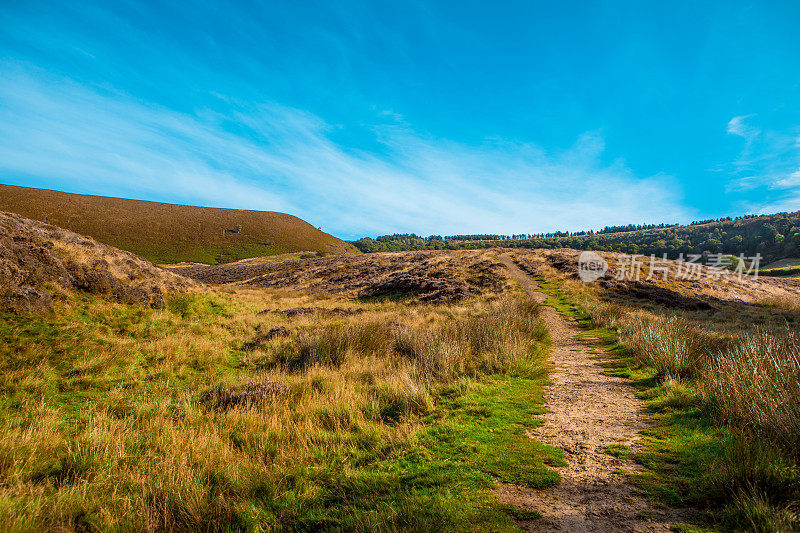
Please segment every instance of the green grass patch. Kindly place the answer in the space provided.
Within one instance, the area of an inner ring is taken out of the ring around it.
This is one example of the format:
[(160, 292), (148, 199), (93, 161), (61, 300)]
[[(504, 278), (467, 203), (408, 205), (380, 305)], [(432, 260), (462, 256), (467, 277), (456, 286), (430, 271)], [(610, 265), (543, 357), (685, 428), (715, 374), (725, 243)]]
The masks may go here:
[(573, 318), (580, 324), (584, 326), (589, 326), (588, 318), (573, 302), (565, 291), (561, 287), (558, 281), (549, 279), (542, 276), (531, 276), (536, 281), (540, 291), (550, 296), (544, 303), (558, 310), (562, 315)]
[[(491, 494), (496, 480), (534, 488), (543, 488), (557, 484), (560, 475), (549, 466), (564, 465), (562, 451), (527, 438), (526, 431), (539, 423), (535, 417), (543, 412), (542, 388), (545, 377), (517, 377), (505, 375), (464, 383), (442, 389), (438, 395), (436, 412), (424, 420), (425, 425), (412, 440), (391, 453), (392, 458), (359, 468), (356, 478), (374, 482), (350, 487), (352, 502), (342, 509), (325, 503), (326, 516), (336, 527), (361, 529), (369, 521), (383, 521), (384, 527), (412, 530), (435, 528), (450, 531), (517, 531), (514, 520), (530, 520), (537, 516), (501, 503)], [(402, 509), (400, 514), (376, 516), (376, 509)], [(336, 480), (332, 485), (339, 485), (343, 480)]]
[(630, 452), (629, 448), (625, 445), (621, 444), (616, 444), (614, 445), (610, 445), (606, 447), (606, 453), (616, 458), (623, 459), (630, 457)]

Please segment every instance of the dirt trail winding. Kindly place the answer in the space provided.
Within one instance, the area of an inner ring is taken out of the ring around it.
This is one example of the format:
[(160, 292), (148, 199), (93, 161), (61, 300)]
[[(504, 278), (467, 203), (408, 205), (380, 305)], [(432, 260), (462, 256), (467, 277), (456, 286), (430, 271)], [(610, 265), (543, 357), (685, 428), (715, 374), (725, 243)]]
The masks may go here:
[[(556, 486), (542, 491), (503, 484), (497, 492), (500, 499), (524, 509), (538, 511), (543, 518), (519, 525), (530, 531), (670, 531), (666, 520), (675, 518), (653, 510), (641, 497), (637, 496), (618, 469), (635, 470), (637, 466), (631, 462), (622, 462), (607, 453), (606, 448), (611, 445), (631, 445), (636, 443), (639, 431), (647, 426), (642, 420), (641, 403), (635, 396), (635, 390), (627, 380), (606, 375), (592, 358), (597, 353), (586, 342), (578, 339), (579, 326), (550, 306), (542, 306), (542, 317), (552, 337), (551, 359), (555, 366), (546, 394), (547, 406), (550, 412), (544, 415), (545, 423), (530, 434), (533, 439), (564, 449), (568, 466), (558, 468), (563, 480)], [(541, 303), (548, 297), (539, 291), (537, 284), (514, 263), (509, 255), (503, 254), (499, 259), (530, 296)]]

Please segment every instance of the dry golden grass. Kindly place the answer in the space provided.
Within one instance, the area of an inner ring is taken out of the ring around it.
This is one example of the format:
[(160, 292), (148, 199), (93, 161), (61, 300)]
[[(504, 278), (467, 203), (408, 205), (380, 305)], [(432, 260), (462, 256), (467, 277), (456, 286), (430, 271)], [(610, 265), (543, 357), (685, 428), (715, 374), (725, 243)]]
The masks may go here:
[[(2, 315), (0, 322), (0, 414), (0, 523), (8, 530), (51, 529), (183, 530), (229, 529), (268, 531), (283, 528), (318, 529), (348, 523), (347, 529), (422, 527), (457, 512), (380, 492), (395, 489), (397, 464), (425, 465), (415, 440), (441, 406), (443, 390), (472, 391), (482, 377), (529, 366), (540, 369), (541, 359), (529, 359), (547, 336), (533, 306), (516, 295), (478, 299), (456, 305), (408, 305), (393, 301), (356, 303), (365, 311), (352, 317), (317, 313), (288, 317), (276, 312), (261, 313), (265, 306), (278, 310), (302, 306), (334, 307), (353, 306), (353, 302), (291, 291), (242, 288), (189, 293), (172, 297), (164, 310), (145, 309), (94, 298), (66, 298), (49, 317)], [(241, 404), (205, 403), (205, 392), (264, 379), (286, 383), (286, 391)], [(290, 331), (286, 337), (264, 335), (277, 327)], [(368, 507), (368, 499), (378, 499), (385, 508)]]
[(781, 294), (779, 295), (771, 295), (760, 299), (759, 304), (795, 312), (800, 311), (800, 298), (796, 295)]

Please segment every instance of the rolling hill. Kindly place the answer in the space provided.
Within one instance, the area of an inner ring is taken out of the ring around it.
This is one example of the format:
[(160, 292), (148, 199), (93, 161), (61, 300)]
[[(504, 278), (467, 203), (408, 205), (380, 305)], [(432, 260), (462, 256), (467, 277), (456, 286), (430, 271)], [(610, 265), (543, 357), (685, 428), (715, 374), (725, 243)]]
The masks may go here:
[(352, 253), (359, 253), (353, 246), (321, 231), (299, 218), (287, 214), (272, 212), (199, 207), (76, 194), (0, 184), (0, 210), (12, 212), (92, 237), (99, 241), (136, 254), (157, 263), (198, 262), (212, 264), (230, 262), (246, 258), (301, 251), (314, 251), (321, 255)]

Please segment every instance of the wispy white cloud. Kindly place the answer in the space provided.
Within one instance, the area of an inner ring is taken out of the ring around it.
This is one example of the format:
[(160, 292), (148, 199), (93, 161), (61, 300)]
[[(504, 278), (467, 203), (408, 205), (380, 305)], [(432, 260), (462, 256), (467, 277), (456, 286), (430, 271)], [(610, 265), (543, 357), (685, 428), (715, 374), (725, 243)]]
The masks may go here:
[(775, 188), (788, 189), (800, 188), (800, 168), (796, 171), (791, 173), (788, 177), (780, 179), (775, 183)]
[(43, 178), (58, 188), (174, 202), (290, 212), (343, 237), (401, 231), (424, 233), (529, 232), (562, 229), (574, 230), (626, 222), (686, 220), (694, 215), (682, 206), (681, 189), (670, 176), (637, 177), (622, 161), (603, 163), (604, 141), (598, 133), (587, 133), (566, 150), (551, 154), (534, 145), (495, 140), (469, 145), (416, 133), (400, 116), (376, 110), (372, 132), (382, 149), (374, 152), (353, 149), (332, 141), (334, 128), (318, 116), (269, 101), (255, 106), (220, 97), (217, 107), (180, 113), (107, 90), (102, 91), (39, 72), (25, 65), (0, 63), (5, 78), (0, 87), (0, 171), (6, 176)]
[(752, 118), (757, 115), (734, 116), (727, 124), (727, 133), (745, 138), (738, 158), (727, 166), (728, 172), (733, 176), (725, 191), (729, 193), (746, 193), (746, 198), (739, 202), (740, 208), (752, 213), (769, 213), (800, 210), (800, 139), (797, 135), (798, 128), (794, 128), (789, 131), (774, 131), (752, 124)]
[(751, 126), (747, 122), (748, 119), (756, 115), (751, 114), (749, 115), (735, 116), (727, 123), (727, 133), (747, 138), (760, 134), (760, 130)]

